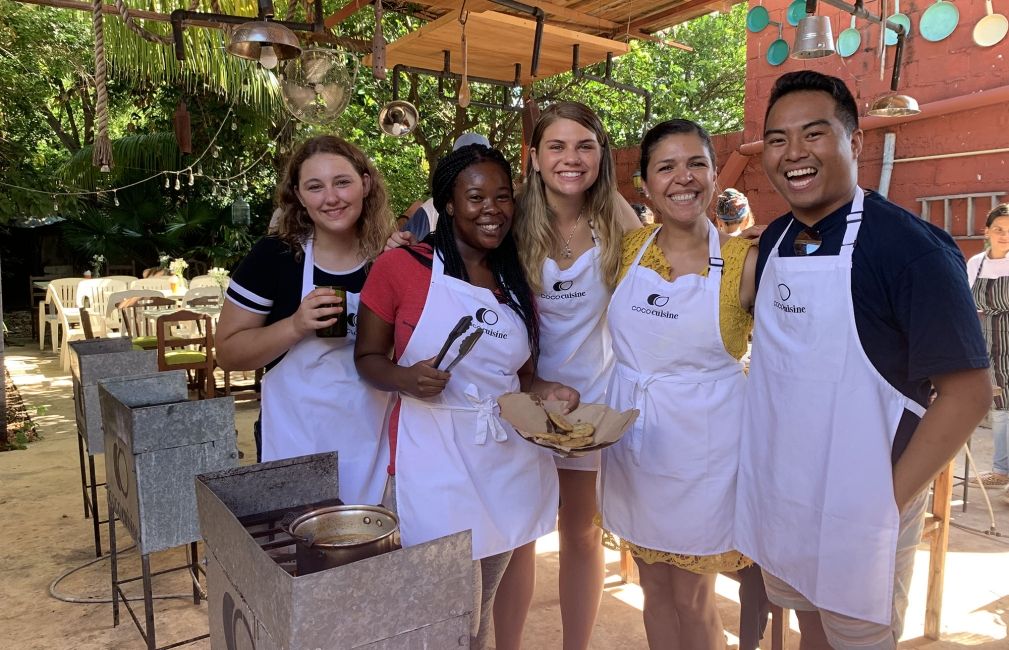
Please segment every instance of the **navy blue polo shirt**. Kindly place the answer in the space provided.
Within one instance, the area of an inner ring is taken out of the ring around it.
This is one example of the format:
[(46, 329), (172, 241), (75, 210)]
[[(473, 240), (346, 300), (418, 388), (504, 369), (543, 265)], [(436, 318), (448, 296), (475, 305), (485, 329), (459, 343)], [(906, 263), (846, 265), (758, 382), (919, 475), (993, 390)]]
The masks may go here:
[[(871, 191), (866, 190), (863, 218), (853, 254), (851, 284), (856, 330), (865, 353), (882, 377), (907, 397), (926, 407), (932, 387), (929, 377), (955, 371), (989, 367), (988, 354), (967, 280), (964, 258), (950, 235)], [(779, 250), (780, 257), (794, 256), (794, 239), (804, 227), (789, 213), (771, 223), (760, 239), (757, 272), (758, 283), (771, 250), (786, 228)], [(850, 202), (812, 226), (823, 242), (813, 255), (838, 255), (843, 243), (847, 216), (851, 208)], [(894, 439), (892, 459), (895, 463), (906, 447), (920, 418), (905, 410)]]

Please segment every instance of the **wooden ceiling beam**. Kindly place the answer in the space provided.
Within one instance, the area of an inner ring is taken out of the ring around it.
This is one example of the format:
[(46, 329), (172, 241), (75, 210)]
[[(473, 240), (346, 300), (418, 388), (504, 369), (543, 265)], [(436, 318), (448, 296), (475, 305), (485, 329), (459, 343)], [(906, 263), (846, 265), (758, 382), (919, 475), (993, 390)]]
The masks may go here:
[(324, 23), (326, 28), (332, 28), (347, 19), (361, 9), (372, 4), (371, 0), (349, 0), (351, 1), (328, 17), (325, 18)]
[(708, 7), (712, 9), (719, 8), (723, 5), (723, 0), (687, 0), (668, 9), (644, 17), (631, 23), (628, 28), (629, 31), (634, 32), (642, 31), (645, 26), (652, 24), (658, 21), (664, 21), (675, 23), (676, 16), (683, 15), (688, 15), (700, 9)]
[[(531, 0), (528, 4), (541, 8), (546, 14), (569, 23), (602, 30), (613, 30), (622, 27), (619, 23), (547, 1)], [(436, 8), (457, 10), (463, 5), (463, 0), (419, 0), (419, 3)], [(502, 12), (503, 7), (495, 4), (489, 0), (481, 0), (477, 2), (466, 0), (466, 9), (470, 11), (480, 11), (491, 9)]]

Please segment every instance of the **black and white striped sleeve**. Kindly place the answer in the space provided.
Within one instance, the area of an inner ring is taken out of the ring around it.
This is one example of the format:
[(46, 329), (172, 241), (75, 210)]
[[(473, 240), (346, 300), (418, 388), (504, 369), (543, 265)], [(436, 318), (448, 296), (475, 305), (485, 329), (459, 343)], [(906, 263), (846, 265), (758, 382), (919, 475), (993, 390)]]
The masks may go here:
[(259, 314), (267, 315), (272, 312), (278, 289), (278, 269), (289, 262), (290, 253), (282, 242), (272, 237), (267, 237), (258, 241), (233, 273), (226, 294), (227, 299), (242, 309)]

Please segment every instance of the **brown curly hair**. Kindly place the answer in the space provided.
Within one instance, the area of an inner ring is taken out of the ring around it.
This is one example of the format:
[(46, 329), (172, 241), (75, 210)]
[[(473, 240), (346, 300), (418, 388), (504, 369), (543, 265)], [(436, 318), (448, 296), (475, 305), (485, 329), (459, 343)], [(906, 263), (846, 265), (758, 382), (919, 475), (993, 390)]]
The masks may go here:
[(276, 190), (275, 204), (281, 211), (277, 225), (276, 235), (289, 245), (299, 260), (304, 252), (303, 243), (314, 233), (314, 225), (297, 195), (296, 191), (300, 183), (300, 171), (305, 161), (317, 154), (333, 154), (346, 158), (362, 178), (366, 173), (371, 179), (371, 190), (364, 196), (361, 214), (356, 224), (359, 250), (364, 259), (371, 261), (381, 252), (394, 227), (394, 218), (388, 204), (387, 192), (383, 177), (374, 164), (357, 146), (337, 136), (325, 135), (311, 138), (300, 145), (289, 158), (283, 177)]

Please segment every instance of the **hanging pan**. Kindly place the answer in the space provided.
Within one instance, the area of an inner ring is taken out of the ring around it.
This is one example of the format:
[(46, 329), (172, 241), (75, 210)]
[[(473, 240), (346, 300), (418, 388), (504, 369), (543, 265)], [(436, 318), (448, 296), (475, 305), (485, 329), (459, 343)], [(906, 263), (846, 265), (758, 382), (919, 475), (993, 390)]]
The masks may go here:
[(850, 27), (844, 30), (839, 34), (837, 44), (837, 53), (842, 57), (846, 58), (853, 55), (859, 49), (861, 42), (861, 33), (856, 27), (856, 18), (853, 14), (851, 18)]
[(778, 38), (769, 45), (766, 55), (766, 59), (769, 64), (773, 66), (778, 66), (785, 62), (789, 55), (789, 46), (787, 41), (782, 38), (782, 24), (777, 22), (778, 32)]
[(973, 30), (973, 40), (978, 46), (985, 47), (991, 47), (999, 43), (1009, 32), (1009, 20), (1004, 14), (994, 14), (991, 0), (986, 0), (986, 9), (987, 15), (980, 20), (975, 26)]
[(938, 0), (924, 11), (919, 23), (919, 32), (925, 40), (932, 42), (940, 41), (948, 37), (955, 29), (959, 21), (959, 11), (955, 4), (942, 0)]
[[(888, 21), (902, 26), (905, 31), (905, 38), (910, 35), (911, 25), (910, 17), (900, 11), (900, 0), (895, 0), (894, 14), (887, 18)], [(885, 45), (889, 46), (893, 46), (897, 44), (898, 38), (897, 32), (887, 28), (885, 34)]]
[(797, 26), (801, 20), (807, 16), (806, 7), (806, 0), (794, 0), (789, 6), (786, 14), (788, 23), (793, 27)]
[(746, 24), (747, 28), (750, 32), (757, 33), (761, 31), (767, 27), (770, 21), (769, 14), (767, 10), (761, 3), (749, 10), (746, 17)]

